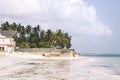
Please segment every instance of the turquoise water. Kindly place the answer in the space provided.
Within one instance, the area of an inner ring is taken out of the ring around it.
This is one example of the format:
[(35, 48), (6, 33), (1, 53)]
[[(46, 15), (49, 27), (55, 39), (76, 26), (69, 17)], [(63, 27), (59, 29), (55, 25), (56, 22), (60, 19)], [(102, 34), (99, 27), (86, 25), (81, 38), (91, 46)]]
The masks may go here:
[(102, 61), (100, 61), (101, 64), (106, 66), (106, 67), (110, 69), (115, 73), (113, 74), (120, 75), (120, 56), (106, 56), (104, 57), (100, 57), (98, 58)]
[[(96, 66), (108, 68), (108, 69), (112, 70), (115, 75), (120, 75), (120, 55), (88, 55), (86, 56), (92, 57), (93, 57), (99, 60), (98, 64), (100, 65), (96, 65)], [(83, 55), (85, 56), (87, 55)]]

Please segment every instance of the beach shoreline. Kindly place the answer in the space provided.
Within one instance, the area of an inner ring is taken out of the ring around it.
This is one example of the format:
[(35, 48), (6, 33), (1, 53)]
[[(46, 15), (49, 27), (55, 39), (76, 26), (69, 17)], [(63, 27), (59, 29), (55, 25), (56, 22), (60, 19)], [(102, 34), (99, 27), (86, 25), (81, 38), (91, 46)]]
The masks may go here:
[(76, 59), (58, 58), (44, 58), (37, 55), (31, 55), (25, 54), (27, 55), (21, 54), (10, 54), (6, 55), (4, 56), (6, 57), (0, 58), (0, 64), (3, 64), (0, 67), (0, 80), (19, 80), (32, 80), (30, 79), (39, 80), (119, 80), (120, 78), (120, 76), (118, 75), (114, 75), (110, 69), (103, 67), (94, 66), (99, 64), (99, 62), (96, 58), (92, 57), (82, 57), (82, 56)]

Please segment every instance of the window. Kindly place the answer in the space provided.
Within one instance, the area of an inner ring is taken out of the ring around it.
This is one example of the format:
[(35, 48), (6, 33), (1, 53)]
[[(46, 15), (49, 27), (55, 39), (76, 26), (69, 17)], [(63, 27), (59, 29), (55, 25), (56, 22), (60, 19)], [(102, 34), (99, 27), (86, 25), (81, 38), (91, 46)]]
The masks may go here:
[(0, 47), (0, 51), (4, 51), (4, 47)]

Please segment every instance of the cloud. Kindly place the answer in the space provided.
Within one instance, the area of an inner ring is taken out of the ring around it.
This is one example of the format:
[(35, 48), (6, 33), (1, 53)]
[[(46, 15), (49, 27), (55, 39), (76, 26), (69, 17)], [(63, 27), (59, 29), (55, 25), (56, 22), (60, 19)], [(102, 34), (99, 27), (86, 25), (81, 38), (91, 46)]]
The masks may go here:
[(19, 21), (25, 23), (33, 24), (37, 24), (39, 23), (42, 25), (46, 25), (50, 27), (48, 28), (55, 28), (55, 27), (63, 29), (66, 31), (70, 32), (72, 34), (79, 34), (92, 35), (103, 36), (107, 36), (112, 34), (112, 30), (106, 25), (104, 24), (97, 18), (96, 11), (95, 7), (91, 5), (87, 5), (87, 3), (83, 0), (0, 0), (0, 11), (1, 21), (8, 20), (6, 19), (13, 21)]
[(7, 0), (0, 0), (0, 15), (4, 16), (5, 17), (14, 17), (12, 18), (17, 17), (23, 17), (30, 16), (37, 13), (39, 10), (39, 4), (37, 0), (36, 1), (32, 0), (9, 0), (11, 1)]
[(98, 19), (97, 15), (97, 11), (93, 5), (88, 5), (86, 1), (85, 3), (85, 0), (0, 0), (0, 23), (3, 23), (4, 21), (15, 22), (25, 24), (30, 24), (34, 26), (35, 25), (40, 24), (44, 30), (49, 28), (54, 29), (54, 30), (59, 28), (64, 30), (64, 31), (69, 33), (72, 37), (72, 47), (76, 49), (81, 52), (93, 52), (102, 51), (105, 49), (106, 43), (108, 44), (112, 43), (106, 38), (110, 38), (110, 37), (112, 34), (112, 30), (105, 24)]

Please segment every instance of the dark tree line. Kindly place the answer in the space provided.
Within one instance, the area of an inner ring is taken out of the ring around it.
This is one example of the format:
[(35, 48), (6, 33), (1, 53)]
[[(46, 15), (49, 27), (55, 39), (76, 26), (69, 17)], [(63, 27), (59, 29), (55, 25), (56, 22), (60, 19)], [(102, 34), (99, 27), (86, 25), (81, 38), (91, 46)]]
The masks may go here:
[(1, 30), (14, 30), (18, 32), (18, 38), (16, 40), (16, 47), (25, 48), (46, 48), (60, 46), (58, 47), (65, 48), (63, 47), (70, 48), (71, 46), (71, 36), (69, 36), (69, 34), (65, 32), (64, 32), (60, 29), (56, 30), (55, 32), (50, 29), (49, 29), (45, 31), (46, 30), (40, 29), (42, 28), (38, 25), (34, 27), (30, 25), (24, 26), (23, 25), (14, 23), (10, 24), (10, 23), (6, 21), (5, 23), (1, 24)]

